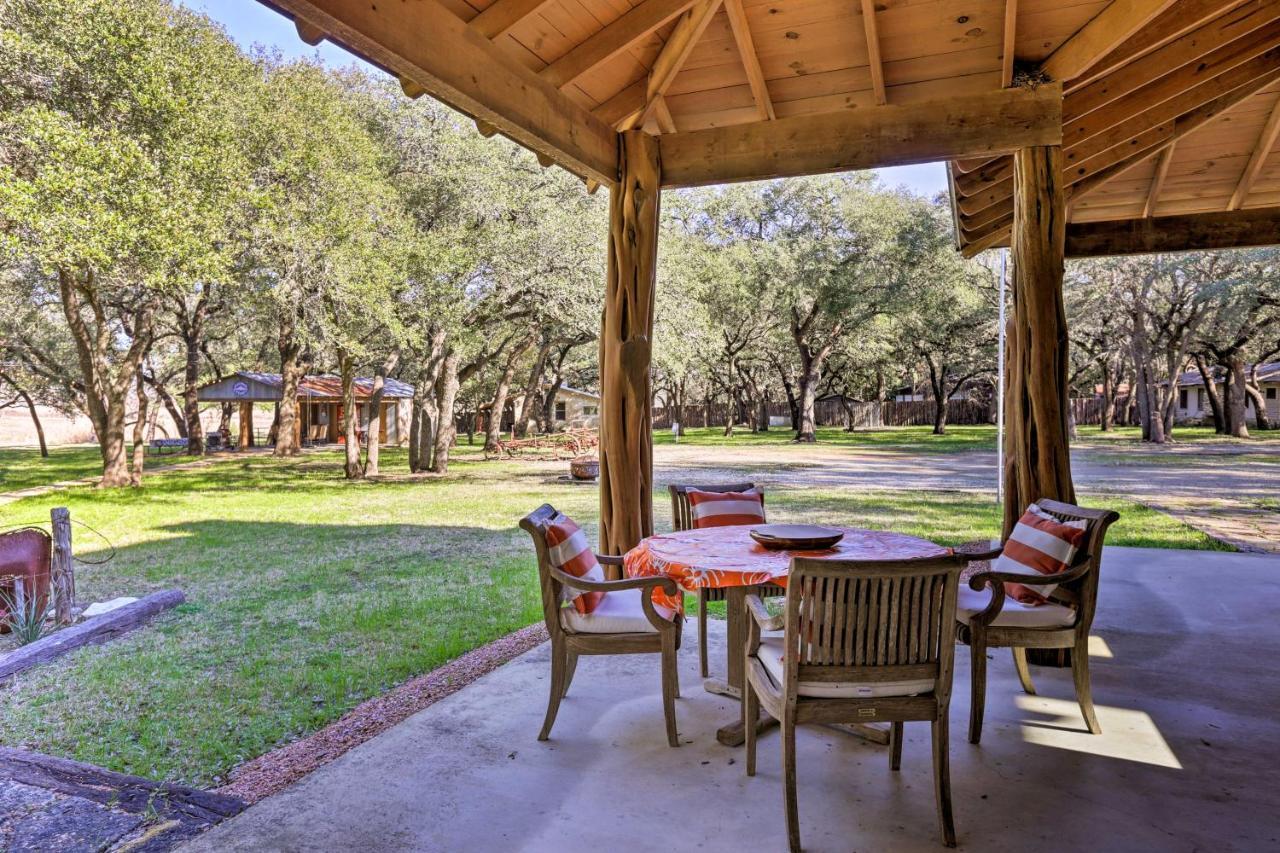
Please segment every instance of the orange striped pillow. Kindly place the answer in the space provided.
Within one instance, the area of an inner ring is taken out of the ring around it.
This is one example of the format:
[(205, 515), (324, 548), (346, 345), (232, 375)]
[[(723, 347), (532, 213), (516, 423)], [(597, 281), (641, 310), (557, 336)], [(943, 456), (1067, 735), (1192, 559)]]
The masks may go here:
[[(1079, 545), (1084, 541), (1086, 524), (1085, 520), (1060, 521), (1032, 503), (1019, 520), (992, 569), (1000, 572), (1054, 574), (1066, 570), (1074, 559)], [(1031, 587), (1007, 582), (1004, 589), (1007, 595), (1024, 604), (1039, 605), (1049, 603), (1048, 597), (1056, 588), (1056, 584)]]
[(699, 529), (723, 526), (754, 524), (764, 522), (763, 493), (758, 489), (753, 488), (743, 492), (712, 492), (690, 489), (687, 493), (690, 503), (694, 529)]
[[(561, 512), (546, 528), (546, 538), (550, 560), (557, 568), (572, 576), (593, 581), (604, 581), (605, 577), (585, 534), (573, 520)], [(591, 614), (599, 605), (606, 593), (598, 591), (586, 592), (562, 586), (562, 593), (565, 601), (571, 601), (575, 609), (583, 615)]]

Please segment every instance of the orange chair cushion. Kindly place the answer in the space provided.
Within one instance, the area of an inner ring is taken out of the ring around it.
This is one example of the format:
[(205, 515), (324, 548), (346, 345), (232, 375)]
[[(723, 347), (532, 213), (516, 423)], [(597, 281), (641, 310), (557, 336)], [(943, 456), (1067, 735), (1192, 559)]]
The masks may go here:
[(743, 492), (712, 492), (690, 489), (687, 494), (689, 499), (694, 529), (700, 529), (724, 526), (764, 523), (765, 519), (762, 491), (754, 488)]

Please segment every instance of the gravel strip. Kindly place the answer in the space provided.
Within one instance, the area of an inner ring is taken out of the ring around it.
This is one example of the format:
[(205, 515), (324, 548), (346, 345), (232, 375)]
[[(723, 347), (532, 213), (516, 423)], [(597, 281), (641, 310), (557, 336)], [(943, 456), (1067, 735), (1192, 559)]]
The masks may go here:
[(414, 678), (384, 694), (366, 701), (341, 718), (310, 736), (267, 753), (242, 765), (232, 772), (230, 782), (216, 791), (253, 803), (282, 790), (314, 770), (465, 686), (548, 639), (545, 625), (536, 623), (469, 652), (433, 671)]

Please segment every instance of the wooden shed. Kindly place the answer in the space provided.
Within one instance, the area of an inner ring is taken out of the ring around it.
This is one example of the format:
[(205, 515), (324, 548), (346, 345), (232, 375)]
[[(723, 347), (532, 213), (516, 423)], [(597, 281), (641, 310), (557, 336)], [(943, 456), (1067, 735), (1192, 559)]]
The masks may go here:
[(601, 546), (618, 554), (652, 531), (649, 367), (660, 191), (666, 188), (948, 160), (959, 247), (967, 254), (1011, 244), (1014, 306), (1010, 327), (1006, 528), (1034, 498), (1074, 499), (1066, 430), (1067, 338), (1061, 288), (1064, 255), (1226, 248), (1276, 242), (1280, 219), (1280, 158), (1271, 157), (1280, 129), (1280, 0), (564, 0), (272, 0), (310, 44), (329, 38), (396, 75), (411, 98), (429, 93), (475, 119), (480, 134), (501, 133), (611, 194), (608, 271), (601, 341)]

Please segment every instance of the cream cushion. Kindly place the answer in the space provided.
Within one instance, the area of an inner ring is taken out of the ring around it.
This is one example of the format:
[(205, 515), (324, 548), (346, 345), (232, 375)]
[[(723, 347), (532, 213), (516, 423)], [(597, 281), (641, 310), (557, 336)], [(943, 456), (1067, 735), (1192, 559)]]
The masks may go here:
[[(798, 695), (814, 698), (874, 698), (915, 695), (933, 692), (934, 679), (923, 679), (893, 682), (799, 682), (797, 689)], [(780, 687), (785, 683), (783, 658), (784, 636), (763, 636), (757, 655), (772, 681)]]
[[(1070, 627), (1075, 622), (1075, 610), (1059, 604), (1027, 605), (1006, 595), (1001, 611), (992, 624), (997, 627), (1060, 628)], [(968, 588), (961, 588), (958, 593), (957, 608), (957, 620), (967, 624), (971, 617), (984, 610), (990, 604), (991, 596), (990, 590), (975, 591)]]
[(560, 616), (562, 626), (567, 632), (608, 634), (621, 633), (656, 633), (657, 629), (647, 619), (640, 599), (645, 590), (631, 589), (610, 592), (602, 598), (594, 610), (588, 614), (579, 613), (572, 605), (561, 607)]

